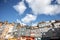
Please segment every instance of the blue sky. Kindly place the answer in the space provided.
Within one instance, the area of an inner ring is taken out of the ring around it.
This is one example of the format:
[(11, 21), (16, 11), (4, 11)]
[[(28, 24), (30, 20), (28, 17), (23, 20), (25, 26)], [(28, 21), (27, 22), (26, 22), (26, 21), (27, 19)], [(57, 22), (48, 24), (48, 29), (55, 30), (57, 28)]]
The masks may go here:
[(0, 20), (2, 21), (6, 21), (7, 20), (9, 22), (19, 22), (23, 24), (29, 24), (34, 23), (32, 24), (43, 21), (56, 20), (60, 20), (60, 12), (59, 8), (60, 10), (60, 4), (59, 6), (60, 2), (59, 0), (58, 1), (54, 0), (50, 1), (52, 0), (47, 1), (47, 0), (45, 0), (47, 2), (44, 2), (44, 0), (36, 0), (35, 1), (33, 0), (0, 0)]

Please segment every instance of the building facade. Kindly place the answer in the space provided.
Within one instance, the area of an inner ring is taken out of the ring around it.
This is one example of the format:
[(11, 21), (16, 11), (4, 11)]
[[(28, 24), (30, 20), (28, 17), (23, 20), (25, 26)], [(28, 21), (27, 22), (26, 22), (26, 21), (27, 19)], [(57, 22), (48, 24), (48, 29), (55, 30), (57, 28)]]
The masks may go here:
[[(41, 40), (42, 37), (53, 37), (54, 35), (57, 36), (57, 34), (60, 34), (59, 29), (60, 29), (60, 21), (59, 20), (52, 20), (52, 21), (41, 22), (37, 24), (37, 26), (28, 26), (26, 25), (25, 26), (19, 23), (8, 23), (8, 22), (0, 22), (0, 34), (1, 36), (0, 37), (5, 38), (6, 39), (15, 37), (14, 38), (18, 38), (19, 39), (20, 38), (20, 40), (28, 40), (29, 38), (30, 40)], [(53, 35), (53, 36), (52, 36)], [(59, 37), (60, 37), (60, 36)]]

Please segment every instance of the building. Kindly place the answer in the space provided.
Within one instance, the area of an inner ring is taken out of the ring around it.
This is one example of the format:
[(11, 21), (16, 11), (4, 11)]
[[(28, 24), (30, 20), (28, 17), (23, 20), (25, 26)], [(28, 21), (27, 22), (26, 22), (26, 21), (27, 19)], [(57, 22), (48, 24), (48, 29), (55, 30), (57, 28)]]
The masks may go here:
[(47, 27), (52, 27), (51, 22), (45, 21), (47, 22), (44, 22), (38, 23), (38, 27), (42, 28)]
[(31, 30), (30, 29), (26, 29), (26, 33), (25, 36), (30, 36), (31, 34), (30, 35)]
[(42, 37), (48, 39), (46, 38), (53, 39), (59, 39), (60, 37), (60, 28), (54, 28), (54, 32), (51, 28), (47, 33), (46, 31), (45, 35), (42, 35)]
[(35, 37), (42, 37), (41, 34), (40, 29), (31, 29), (30, 35), (31, 34), (30, 36)]
[(19, 29), (18, 32), (18, 36), (25, 36), (26, 32), (26, 27), (23, 27)]
[(41, 37), (35, 37), (35, 40), (41, 40)]
[(3, 30), (2, 26), (3, 28), (3, 22), (0, 22), (0, 33), (3, 33), (1, 31)]
[(3, 23), (4, 22), (0, 22), (0, 29), (2, 27)]
[(4, 23), (6, 27), (4, 29), (1, 36), (2, 37), (6, 39), (7, 39), (12, 36), (13, 32), (13, 30), (14, 24), (12, 23), (8, 23), (6, 22)]
[[(28, 25), (23, 25), (19, 23), (9, 23), (6, 20), (5, 22), (0, 22), (0, 34), (1, 36), (0, 36), (2, 38), (8, 39), (9, 38), (9, 40), (12, 39), (12, 40), (16, 38), (18, 38), (18, 40), (41, 40), (42, 37), (44, 38), (44, 37), (56, 38), (56, 36), (60, 37), (60, 35), (57, 35), (60, 34), (59, 30), (60, 31), (60, 21), (59, 20), (51, 20), (51, 21), (41, 22), (37, 24), (37, 26), (28, 26)], [(13, 39), (12, 38), (13, 38)]]
[(20, 40), (34, 40), (34, 37), (27, 36), (23, 36), (18, 38)]
[(52, 24), (54, 24), (54, 28), (60, 28), (60, 21), (58, 20), (57, 20)]

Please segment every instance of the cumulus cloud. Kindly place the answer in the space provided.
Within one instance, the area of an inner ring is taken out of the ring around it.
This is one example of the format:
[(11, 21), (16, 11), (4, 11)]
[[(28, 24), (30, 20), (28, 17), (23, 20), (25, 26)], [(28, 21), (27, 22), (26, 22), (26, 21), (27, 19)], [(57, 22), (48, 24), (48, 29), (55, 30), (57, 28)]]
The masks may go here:
[[(56, 5), (50, 5), (52, 0), (25, 0), (26, 1), (29, 5), (29, 6), (32, 10), (32, 11), (36, 16), (36, 14), (40, 14), (53, 15), (59, 13), (59, 10), (60, 6)], [(18, 4), (13, 6), (15, 10), (19, 12), (19, 14), (23, 14), (27, 7), (25, 6), (24, 1), (24, 0), (23, 0), (22, 1), (18, 3)], [(60, 4), (60, 0), (55, 0), (59, 3), (57, 4)]]
[[(26, 0), (26, 1), (29, 5), (29, 6), (32, 10), (34, 14), (40, 14), (53, 15), (58, 13), (57, 9), (58, 11), (58, 6), (56, 5), (51, 5), (51, 1), (53, 0)], [(56, 12), (56, 13), (55, 14), (55, 12)]]
[(27, 23), (31, 22), (32, 21), (36, 20), (36, 16), (31, 14), (27, 14), (24, 18), (21, 19), (22, 22)]
[[(37, 15), (43, 14), (50, 15), (55, 15), (59, 13), (60, 13), (60, 5), (59, 6), (58, 4), (60, 4), (60, 1), (60, 0), (57, 0), (58, 3), (57, 5), (53, 5), (51, 5), (51, 1), (53, 0), (25, 0), (28, 4), (29, 6), (32, 10), (33, 15), (31, 14), (26, 14), (26, 16), (25, 17), (21, 19), (21, 21), (17, 19), (17, 22), (24, 24), (26, 23), (30, 23), (31, 21), (35, 21), (37, 17)], [(23, 14), (27, 7), (26, 6), (24, 3), (24, 0), (20, 2), (18, 4), (13, 6), (15, 8), (13, 9), (17, 9), (15, 10), (19, 12), (19, 14)], [(35, 25), (37, 24), (33, 24), (33, 26)]]
[(26, 9), (26, 7), (24, 3), (24, 1), (21, 1), (23, 2), (19, 2), (16, 6), (15, 4), (13, 7), (18, 13), (19, 11), (19, 14), (23, 14)]

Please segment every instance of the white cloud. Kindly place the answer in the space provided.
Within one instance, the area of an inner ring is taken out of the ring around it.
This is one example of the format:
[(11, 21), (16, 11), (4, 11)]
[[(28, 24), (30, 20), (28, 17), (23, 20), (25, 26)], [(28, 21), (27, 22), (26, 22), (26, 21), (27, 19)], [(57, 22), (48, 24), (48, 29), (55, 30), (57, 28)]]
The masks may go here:
[(54, 13), (57, 13), (55, 14), (60, 13), (60, 6), (59, 4), (57, 9), (56, 9)]
[[(52, 15), (57, 14), (58, 10), (57, 12), (58, 8), (58, 6), (56, 5), (50, 5), (50, 4), (52, 0), (26, 0), (26, 1), (29, 5), (29, 6), (32, 10), (34, 14), (41, 14)], [(55, 12), (56, 12), (56, 13), (55, 14)]]
[(26, 9), (26, 7), (24, 3), (24, 1), (21, 1), (23, 2), (19, 2), (16, 6), (15, 4), (13, 7), (18, 13), (19, 11), (19, 14), (23, 14)]
[[(54, 15), (54, 14), (60, 13), (58, 12), (59, 11), (60, 5), (58, 9), (58, 5), (50, 5), (50, 4), (52, 0), (26, 0), (26, 1), (29, 4), (29, 6), (32, 10), (33, 13), (36, 15), (36, 14), (46, 14), (46, 15)], [(24, 3), (24, 0), (23, 0), (16, 5), (13, 6), (16, 9), (16, 11), (18, 11), (19, 12), (19, 14), (23, 14), (26, 9), (26, 7)], [(60, 4), (60, 0), (57, 0), (57, 1)], [(55, 13), (55, 12), (57, 12)], [(55, 11), (56, 10), (56, 11)], [(57, 10), (58, 10), (58, 11)]]
[(21, 22), (18, 18), (16, 21), (17, 23), (21, 23)]
[(46, 6), (42, 11), (43, 14), (50, 15), (55, 15), (56, 13), (55, 12), (57, 9), (58, 8), (57, 5), (53, 6), (52, 4), (52, 6), (50, 5), (48, 6)]
[(38, 23), (36, 22), (37, 23), (32, 23), (32, 26), (37, 26)]
[[(26, 25), (26, 23), (30, 23), (31, 21), (35, 21), (37, 16), (37, 15), (42, 14), (51, 15), (55, 15), (59, 13), (60, 13), (60, 5), (53, 5), (50, 4), (52, 0), (26, 0), (26, 1), (31, 9), (32, 9), (33, 15), (32, 14), (28, 14), (23, 18), (21, 20), (17, 19), (17, 22), (22, 24)], [(24, 1), (24, 0), (20, 2), (16, 5), (14, 6), (13, 6), (16, 10), (17, 12), (18, 10), (19, 14), (23, 14), (27, 7), (25, 6)], [(60, 4), (60, 0), (58, 0), (56, 1)], [(32, 26), (36, 25), (36, 23), (34, 24), (32, 24)]]
[(23, 23), (18, 19), (17, 18), (16, 22), (21, 24), (25, 25), (27, 24)]
[(60, 4), (60, 0), (57, 0), (58, 4)]
[(27, 23), (31, 22), (32, 21), (36, 20), (36, 16), (31, 14), (27, 14), (24, 18), (21, 19), (22, 22)]

